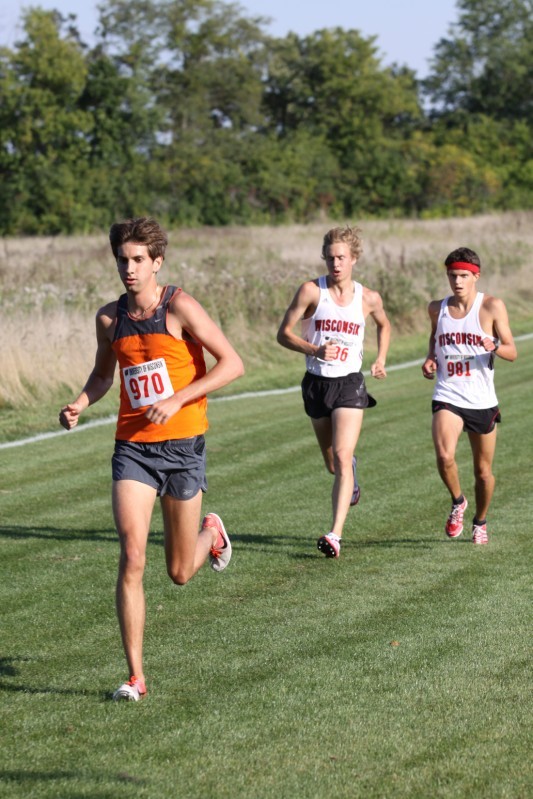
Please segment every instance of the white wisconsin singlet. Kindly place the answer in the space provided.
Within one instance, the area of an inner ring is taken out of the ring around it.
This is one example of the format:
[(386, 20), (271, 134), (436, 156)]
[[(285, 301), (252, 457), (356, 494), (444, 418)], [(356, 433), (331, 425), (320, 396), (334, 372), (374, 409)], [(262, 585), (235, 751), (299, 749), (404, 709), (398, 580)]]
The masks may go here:
[(329, 377), (341, 377), (361, 370), (363, 355), (363, 345), (365, 325), (362, 304), (362, 285), (353, 281), (354, 297), (349, 305), (344, 307), (336, 304), (327, 286), (327, 276), (320, 276), (318, 282), (320, 297), (317, 307), (313, 315), (307, 319), (302, 320), (302, 336), (306, 341), (320, 347), (328, 340), (336, 342), (338, 346), (335, 359), (331, 361), (325, 361), (313, 356), (306, 356), (306, 368), (311, 374)]
[(461, 408), (482, 409), (494, 407), (498, 405), (494, 385), (494, 355), (485, 351), (481, 342), (483, 338), (494, 336), (482, 330), (479, 319), (479, 311), (485, 294), (478, 292), (470, 310), (464, 318), (458, 319), (451, 317), (448, 306), (449, 296), (442, 300), (435, 336), (435, 352), (437, 364), (437, 381), (432, 399), (450, 403)]

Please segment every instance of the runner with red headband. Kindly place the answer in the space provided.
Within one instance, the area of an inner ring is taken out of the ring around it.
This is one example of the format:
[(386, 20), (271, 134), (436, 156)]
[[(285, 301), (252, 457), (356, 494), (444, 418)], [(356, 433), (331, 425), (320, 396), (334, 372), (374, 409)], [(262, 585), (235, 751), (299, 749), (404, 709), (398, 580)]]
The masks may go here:
[(432, 403), (432, 433), (439, 474), (452, 497), (452, 507), (444, 529), (449, 538), (457, 538), (463, 532), (463, 517), (469, 503), (462, 492), (455, 455), (459, 437), (463, 431), (467, 432), (472, 450), (475, 480), (475, 514), (473, 518), (472, 539), (474, 544), (488, 544), (486, 519), (495, 484), (492, 467), (496, 444), (497, 424), (501, 418), (494, 386), (494, 367), (496, 356), (513, 362), (517, 355), (505, 305), (501, 299), (477, 291), (476, 285), (481, 273), (480, 257), (470, 248), (462, 247), (451, 252), (444, 262), (452, 294), (443, 299), (430, 302), (428, 309), (431, 325), (428, 353), (422, 367), (423, 376), (429, 379), (437, 378)]

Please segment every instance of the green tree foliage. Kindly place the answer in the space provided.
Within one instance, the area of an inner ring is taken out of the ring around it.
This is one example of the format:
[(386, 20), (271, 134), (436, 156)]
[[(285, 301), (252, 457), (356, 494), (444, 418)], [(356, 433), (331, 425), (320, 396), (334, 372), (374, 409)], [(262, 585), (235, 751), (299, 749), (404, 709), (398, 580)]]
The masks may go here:
[(294, 34), (272, 43), (268, 76), (265, 82), (265, 104), (269, 127), (282, 137), (291, 131), (302, 130), (321, 137), (338, 163), (338, 176), (331, 188), (340, 199), (343, 212), (349, 215), (360, 211), (377, 212), (403, 205), (397, 198), (398, 187), (402, 182), (404, 170), (400, 142), (421, 117), (416, 81), (410, 70), (383, 69), (377, 56), (373, 37), (365, 40), (357, 31), (337, 29), (323, 30), (301, 40)]
[(508, 121), (523, 120), (533, 124), (533, 0), (459, 0), (460, 20), (451, 29), (449, 38), (441, 38), (435, 49), (432, 75), (426, 82), (426, 89), (436, 106), (444, 112), (463, 112), (481, 114)]
[(452, 150), (458, 154), (464, 170), (458, 166), (457, 174), (461, 173), (464, 186), (459, 199), (451, 189), (450, 180), (445, 180), (440, 189), (444, 205), (454, 208), (457, 202), (473, 211), (500, 208), (530, 207), (533, 202), (533, 150), (531, 146), (531, 129), (533, 125), (533, 0), (459, 0), (458, 5), (460, 15), (458, 23), (451, 27), (449, 37), (441, 39), (436, 47), (432, 74), (425, 82), (425, 90), (433, 103), (432, 117), (434, 141), (449, 164)]
[(241, 17), (236, 7), (211, 0), (162, 2), (110, 0), (103, 9), (102, 28), (107, 51), (129, 67), (139, 89), (150, 92), (153, 110), (150, 119), (155, 141), (140, 149), (141, 153), (151, 152), (144, 189), (148, 205), (166, 219), (179, 223), (225, 224), (241, 218), (244, 210), (241, 200), (246, 196), (243, 153), (246, 149), (246, 137), (260, 121), (262, 54), (262, 33), (255, 22)]
[(204, 0), (194, 5), (195, 13), (194, 25), (176, 25), (174, 4), (168, 8), (169, 35), (166, 44), (168, 64), (161, 74), (161, 82), (171, 115), (172, 133), (175, 139), (184, 131), (193, 127), (200, 130), (207, 125), (218, 128), (230, 128), (235, 135), (259, 124), (262, 89), (261, 77), (265, 59), (262, 33), (256, 23), (240, 16), (236, 6)]
[[(27, 8), (22, 17), (23, 36), (12, 49), (0, 49), (0, 233), (7, 234), (74, 232), (105, 228), (118, 216), (152, 213), (169, 225), (304, 221), (323, 214), (332, 218), (392, 214), (436, 215), (533, 206), (532, 111), (532, 0), (458, 0), (459, 20), (436, 46), (431, 75), (422, 85), (407, 67), (382, 65), (373, 37), (364, 38), (357, 30), (323, 29), (305, 37), (270, 38), (264, 33), (264, 19), (247, 17), (239, 5), (218, 0), (103, 0), (94, 47), (81, 42), (74, 17), (36, 8)], [(421, 102), (424, 96), (432, 102), (428, 110)]]
[(105, 226), (113, 210), (122, 215), (148, 213), (152, 199), (152, 183), (149, 178), (154, 166), (153, 160), (158, 150), (158, 121), (162, 116), (159, 106), (154, 101), (152, 92), (119, 55), (107, 53), (103, 47), (97, 47), (89, 54), (87, 82), (79, 104), (90, 121), (90, 127), (86, 135), (89, 150), (88, 161), (88, 171), (95, 219)]
[(59, 14), (36, 9), (28, 11), (24, 18), (25, 39), (14, 53), (4, 50), (0, 53), (0, 165), (2, 176), (2, 189), (0, 204), (3, 228), (7, 232), (70, 232), (83, 227), (84, 205), (88, 199), (84, 196), (82, 175), (87, 156), (85, 135), (88, 123), (79, 107), (79, 99), (86, 83), (87, 67), (82, 47), (72, 27), (65, 30), (66, 22)]
[(247, 201), (254, 211), (254, 219), (258, 221), (270, 221), (278, 222), (313, 218), (319, 215), (334, 216), (343, 212), (342, 198), (338, 190), (339, 166), (324, 138), (302, 128), (288, 133), (280, 140), (275, 134), (266, 134), (256, 138), (249, 146), (247, 161), (247, 173), (249, 177)]

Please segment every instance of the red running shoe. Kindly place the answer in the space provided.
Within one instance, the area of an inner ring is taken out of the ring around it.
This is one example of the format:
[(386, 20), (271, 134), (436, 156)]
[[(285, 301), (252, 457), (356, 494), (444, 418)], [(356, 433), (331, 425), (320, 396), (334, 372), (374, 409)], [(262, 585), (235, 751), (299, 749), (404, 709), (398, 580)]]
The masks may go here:
[(446, 523), (445, 530), (447, 536), (453, 538), (460, 536), (463, 530), (463, 520), (464, 514), (468, 506), (468, 503), (466, 497), (461, 504), (452, 506), (451, 512)]
[(474, 544), (481, 545), (488, 544), (488, 537), (486, 524), (480, 525), (474, 524), (472, 530), (472, 540)]

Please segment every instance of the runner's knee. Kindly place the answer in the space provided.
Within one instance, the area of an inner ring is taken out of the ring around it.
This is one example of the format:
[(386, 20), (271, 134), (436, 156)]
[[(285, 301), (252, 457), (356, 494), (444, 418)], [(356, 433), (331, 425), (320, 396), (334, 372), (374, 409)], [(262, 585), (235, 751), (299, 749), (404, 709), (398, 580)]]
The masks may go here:
[(334, 466), (333, 473), (338, 474), (348, 474), (352, 472), (353, 466), (353, 456), (352, 452), (348, 451), (343, 451), (341, 452), (334, 453)]
[(474, 465), (474, 473), (475, 479), (479, 482), (485, 483), (489, 483), (494, 480), (491, 465), (482, 463)]
[(455, 457), (454, 453), (449, 451), (439, 450), (436, 454), (436, 459), (439, 470), (445, 470), (451, 468), (455, 465)]
[(128, 578), (142, 578), (145, 566), (146, 556), (144, 548), (139, 547), (131, 544), (126, 544), (122, 546), (120, 557), (120, 570), (123, 575)]
[(185, 585), (192, 578), (193, 574), (193, 570), (184, 568), (182, 565), (175, 566), (169, 565), (167, 567), (167, 573), (170, 578), (174, 584), (181, 586)]

